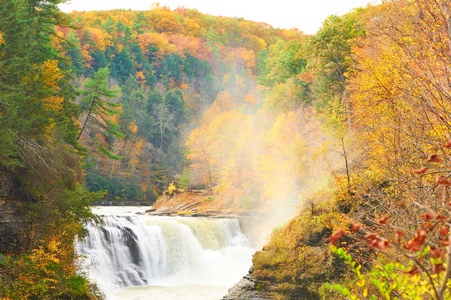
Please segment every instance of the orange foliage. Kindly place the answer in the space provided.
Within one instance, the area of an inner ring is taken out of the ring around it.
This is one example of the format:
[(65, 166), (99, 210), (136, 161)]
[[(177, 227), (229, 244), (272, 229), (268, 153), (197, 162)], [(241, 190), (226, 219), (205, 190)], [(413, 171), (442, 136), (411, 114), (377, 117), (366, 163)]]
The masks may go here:
[(171, 12), (166, 6), (162, 8), (157, 8), (150, 11), (150, 18), (153, 24), (155, 30), (160, 33), (173, 34), (181, 32), (183, 27), (179, 20), (177, 19), (176, 14)]
[(89, 27), (84, 26), (86, 27), (82, 28), (87, 31), (90, 35), (94, 41), (95, 43), (96, 48), (102, 51), (105, 51), (106, 47), (107, 46), (111, 46), (112, 44), (112, 37), (105, 31), (99, 28)]
[(35, 90), (42, 90), (39, 101), (43, 101), (45, 109), (53, 110), (57, 111), (61, 109), (64, 98), (58, 95), (59, 88), (58, 84), (60, 80), (65, 74), (59, 69), (58, 65), (58, 61), (54, 60), (45, 62), (40, 66), (34, 66), (37, 71), (33, 78), (24, 78), (24, 80), (29, 82), (30, 86), (35, 86), (40, 88)]
[(146, 82), (145, 76), (144, 75), (142, 71), (137, 71), (139, 72), (136, 72), (135, 76), (138, 82), (138, 83), (143, 84)]
[(134, 122), (130, 122), (128, 128), (128, 130), (132, 133), (136, 133), (138, 129), (138, 128), (135, 124)]
[(138, 36), (138, 40), (142, 50), (145, 54), (149, 54), (148, 46), (153, 45), (158, 47), (158, 51), (154, 55), (157, 59), (161, 60), (166, 53), (173, 53), (177, 51), (174, 45), (171, 45), (164, 34), (146, 32)]
[(174, 34), (176, 35), (171, 35), (167, 37), (168, 41), (176, 47), (179, 54), (183, 57), (185, 57), (185, 52), (189, 52), (193, 56), (203, 60), (207, 60), (211, 54), (211, 50), (205, 43), (202, 39), (197, 39), (193, 37), (189, 36), (185, 36), (180, 34)]

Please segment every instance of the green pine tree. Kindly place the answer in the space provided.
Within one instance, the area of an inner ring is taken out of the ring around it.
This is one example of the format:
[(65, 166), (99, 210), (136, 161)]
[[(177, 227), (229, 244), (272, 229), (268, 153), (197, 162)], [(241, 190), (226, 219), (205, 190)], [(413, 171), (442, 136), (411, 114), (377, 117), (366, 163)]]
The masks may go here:
[[(108, 89), (108, 78), (109, 72), (108, 68), (103, 68), (96, 72), (93, 78), (88, 80), (84, 85), (84, 87), (80, 92), (82, 96), (81, 101), (82, 109), (86, 116), (81, 129), (78, 135), (77, 139), (79, 139), (89, 126), (96, 132), (101, 132), (102, 134), (110, 136), (123, 137), (123, 134), (117, 131), (120, 126), (109, 120), (110, 117), (120, 113), (118, 109), (121, 105), (116, 103), (109, 102), (106, 100), (116, 97), (120, 94), (120, 89)], [(99, 149), (103, 153), (112, 158), (116, 159), (120, 158), (111, 153), (107, 148), (98, 144)]]

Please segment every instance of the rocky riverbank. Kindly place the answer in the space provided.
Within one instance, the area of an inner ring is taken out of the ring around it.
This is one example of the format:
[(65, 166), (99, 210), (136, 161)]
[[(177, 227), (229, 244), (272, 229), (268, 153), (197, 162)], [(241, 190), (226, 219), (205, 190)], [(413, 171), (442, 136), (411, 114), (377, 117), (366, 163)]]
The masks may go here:
[(228, 209), (229, 210), (220, 209), (214, 201), (216, 197), (215, 195), (205, 190), (192, 190), (182, 192), (174, 191), (173, 193), (160, 196), (154, 205), (152, 205), (152, 209), (148, 210), (147, 213), (152, 215), (175, 216), (209, 217), (221, 216), (230, 217), (238, 216), (235, 211)]
[(227, 295), (222, 298), (222, 300), (239, 300), (243, 299), (254, 300), (267, 300), (276, 299), (270, 289), (264, 288), (261, 287), (269, 285), (267, 282), (256, 282), (253, 274), (254, 268), (252, 266), (247, 275), (242, 278), (239, 282), (228, 291)]

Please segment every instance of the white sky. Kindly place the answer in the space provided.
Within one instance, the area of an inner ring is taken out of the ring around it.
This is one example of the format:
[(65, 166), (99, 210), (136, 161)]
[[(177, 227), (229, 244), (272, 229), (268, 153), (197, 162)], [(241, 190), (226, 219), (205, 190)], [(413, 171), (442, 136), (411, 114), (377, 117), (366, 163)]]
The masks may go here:
[[(240, 17), (245, 19), (260, 22), (264, 22), (274, 27), (289, 29), (295, 27), (307, 34), (314, 34), (321, 26), (324, 19), (333, 14), (342, 15), (348, 12), (353, 8), (365, 6), (369, 3), (377, 3), (377, 0), (277, 0), (273, 1), (263, 0), (224, 0), (220, 1), (210, 0), (159, 0), (160, 6), (168, 6), (172, 9), (182, 6), (189, 8), (196, 8), (199, 12), (217, 16)], [(152, 3), (157, 2), (153, 0), (148, 1), (144, 0), (71, 0), (64, 4), (59, 5), (61, 10), (67, 12), (74, 10), (80, 11), (99, 10), (107, 10), (120, 8), (136, 10), (148, 10)]]

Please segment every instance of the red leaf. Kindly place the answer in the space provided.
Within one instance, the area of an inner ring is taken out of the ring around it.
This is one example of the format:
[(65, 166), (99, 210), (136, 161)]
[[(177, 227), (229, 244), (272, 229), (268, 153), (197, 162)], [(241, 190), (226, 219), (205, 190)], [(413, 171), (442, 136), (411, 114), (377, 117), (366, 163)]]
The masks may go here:
[(358, 231), (360, 228), (360, 224), (352, 224), (352, 226), (351, 230), (354, 232)]
[(413, 170), (414, 173), (417, 174), (425, 174), (428, 170), (428, 168), (427, 167), (423, 167), (418, 169)]
[(438, 220), (444, 222), (447, 220), (447, 217), (442, 215), (437, 215), (436, 218)]
[(443, 146), (447, 148), (451, 148), (451, 140), (448, 140)]
[(427, 231), (432, 231), (436, 226), (436, 224), (430, 223), (425, 223), (423, 226), (423, 228), (429, 230)]
[(426, 222), (431, 220), (432, 218), (433, 217), (429, 214), (427, 213), (423, 213), (425, 214), (422, 214), (422, 217)]
[(410, 251), (416, 252), (420, 250), (420, 245), (417, 240), (413, 239), (412, 239), (406, 244), (402, 246), (407, 250), (411, 250)]
[(397, 230), (395, 230), (395, 236), (396, 236), (398, 240), (404, 236), (405, 234), (405, 232)]
[(365, 233), (364, 239), (372, 239), (370, 240), (377, 238), (377, 235), (373, 233), (367, 233), (366, 235)]
[(431, 156), (430, 154), (426, 160), (428, 162), (439, 162), (443, 160), (438, 156), (439, 155), (433, 154)]
[(450, 242), (450, 240), (448, 239), (442, 239), (444, 240), (440, 240), (440, 244), (441, 244), (446, 247), (449, 246)]
[(381, 238), (377, 240), (377, 242), (376, 246), (382, 250), (386, 250), (388, 247), (390, 243), (390, 241), (384, 238)]
[(430, 253), (433, 258), (439, 258), (443, 256), (444, 252), (444, 251), (439, 248), (434, 247), (436, 246), (431, 246), (430, 249)]
[(411, 270), (407, 271), (403, 271), (411, 277), (419, 273), (419, 272), (418, 268), (414, 265)]
[(451, 182), (447, 180), (449, 179), (448, 178), (442, 175), (443, 176), (437, 176), (435, 182), (436, 180), (436, 184), (440, 184), (451, 185)]
[(440, 273), (445, 271), (446, 269), (443, 265), (442, 263), (438, 264), (433, 265), (433, 273), (440, 274)]
[(439, 228), (439, 232), (441, 236), (448, 236), (449, 232), (449, 228), (445, 226), (443, 226)]
[(420, 239), (424, 242), (424, 241), (427, 237), (427, 232), (425, 230), (421, 229), (419, 230), (417, 230), (416, 234), (416, 238), (418, 237)]
[(341, 229), (339, 230), (333, 234), (329, 236), (328, 241), (329, 239), (329, 242), (335, 246), (336, 246), (337, 241), (344, 235), (345, 231)]
[(376, 220), (378, 223), (382, 225), (387, 223), (389, 217), (387, 216), (389, 215), (384, 215), (382, 216)]
[(421, 229), (419, 230), (417, 230), (415, 237), (412, 239), (406, 244), (403, 247), (408, 250), (416, 252), (420, 250), (420, 248), (423, 244), (427, 237), (427, 233), (425, 230)]

